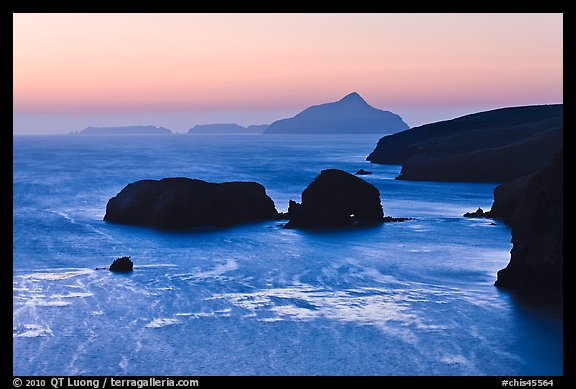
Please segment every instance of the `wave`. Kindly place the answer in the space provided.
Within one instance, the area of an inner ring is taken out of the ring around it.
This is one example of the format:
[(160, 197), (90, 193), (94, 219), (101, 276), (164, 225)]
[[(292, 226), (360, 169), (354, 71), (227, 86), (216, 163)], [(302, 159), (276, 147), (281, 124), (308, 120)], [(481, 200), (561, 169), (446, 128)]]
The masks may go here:
[(144, 327), (147, 328), (151, 328), (155, 329), (160, 328), (167, 326), (176, 325), (181, 324), (181, 321), (177, 319), (171, 318), (155, 318)]
[(51, 327), (45, 327), (35, 324), (24, 324), (17, 327), (13, 329), (13, 337), (22, 337), (29, 338), (55, 336), (50, 328)]
[(385, 289), (373, 288), (361, 288), (337, 291), (319, 289), (310, 285), (300, 284), (289, 287), (266, 289), (248, 293), (230, 293), (216, 294), (210, 299), (223, 299), (238, 307), (255, 313), (266, 321), (283, 320), (310, 320), (320, 318), (327, 318), (344, 322), (374, 325), (383, 329), (387, 329), (387, 323), (391, 321), (410, 324), (415, 324), (419, 321), (414, 313), (409, 312), (409, 306), (403, 300), (402, 296)]
[[(47, 210), (50, 212), (59, 216), (60, 216), (70, 223), (79, 226), (97, 234), (105, 237), (108, 239), (113, 241), (114, 239), (111, 235), (106, 233), (86, 222), (79, 221), (71, 216), (67, 213), (61, 210)], [(103, 215), (100, 214), (101, 210), (96, 210), (97, 214), (93, 216), (95, 216), (94, 220), (102, 221)], [(92, 219), (89, 221), (93, 221)]]
[(175, 316), (195, 318), (205, 318), (226, 317), (230, 317), (232, 309), (230, 308), (226, 308), (224, 309), (206, 312), (180, 312), (175, 314)]
[(95, 272), (93, 269), (85, 268), (75, 270), (71, 271), (57, 272), (44, 272), (32, 273), (18, 276), (18, 278), (25, 279), (31, 279), (53, 281), (64, 280), (69, 278), (83, 275), (87, 275), (91, 274)]
[(90, 292), (75, 292), (77, 293), (58, 294), (54, 294), (50, 296), (50, 298), (55, 299), (60, 299), (77, 298), (81, 298), (90, 297), (94, 296), (94, 294)]
[(185, 281), (194, 280), (215, 279), (219, 279), (223, 278), (224, 274), (238, 269), (239, 267), (238, 263), (232, 259), (227, 259), (224, 264), (216, 265), (212, 270), (200, 271), (192, 273), (175, 274), (173, 277), (178, 277)]

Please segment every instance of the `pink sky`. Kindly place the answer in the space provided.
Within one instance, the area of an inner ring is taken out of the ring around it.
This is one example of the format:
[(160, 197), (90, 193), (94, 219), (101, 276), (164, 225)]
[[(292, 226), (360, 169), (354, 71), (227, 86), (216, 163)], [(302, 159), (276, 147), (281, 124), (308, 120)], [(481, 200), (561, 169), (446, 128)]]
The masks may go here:
[(14, 14), (14, 63), (13, 84), (14, 133), (31, 131), (24, 123), (33, 116), (47, 120), (73, 116), (94, 119), (147, 117), (147, 124), (163, 125), (169, 117), (186, 117), (187, 122), (180, 124), (183, 130), (201, 122), (235, 121), (241, 124), (269, 122), (296, 113), (310, 105), (336, 100), (356, 90), (373, 106), (398, 113), (412, 126), (458, 113), (468, 113), (478, 109), (530, 104), (558, 103), (563, 101), (563, 14)]

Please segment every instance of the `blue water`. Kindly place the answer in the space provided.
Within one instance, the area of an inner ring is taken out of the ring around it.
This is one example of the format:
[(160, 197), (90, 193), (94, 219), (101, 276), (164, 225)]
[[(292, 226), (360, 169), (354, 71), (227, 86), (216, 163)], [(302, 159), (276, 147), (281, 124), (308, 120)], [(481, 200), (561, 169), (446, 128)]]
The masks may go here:
[[(15, 375), (562, 375), (562, 320), (560, 307), (529, 306), (493, 286), (497, 270), (505, 267), (509, 260), (510, 230), (503, 224), (486, 219), (467, 219), (461, 215), (480, 206), (489, 210), (495, 184), (413, 182), (394, 180), (401, 166), (370, 165), (364, 160), (377, 142), (377, 136), (302, 137), (294, 136), (199, 136), (174, 135), (140, 137), (70, 136), (23, 136), (14, 138), (13, 333)], [(417, 219), (356, 230), (317, 232), (282, 229), (275, 220), (223, 229), (176, 233), (138, 227), (108, 224), (102, 221), (107, 201), (129, 183), (141, 179), (182, 176), (215, 182), (247, 180), (263, 183), (279, 211), (286, 211), (289, 199), (299, 200), (302, 191), (326, 167), (354, 172), (363, 167), (375, 174), (361, 177), (379, 188), (385, 215)], [(114, 257), (132, 255), (136, 270), (128, 276), (94, 268), (109, 266)]]

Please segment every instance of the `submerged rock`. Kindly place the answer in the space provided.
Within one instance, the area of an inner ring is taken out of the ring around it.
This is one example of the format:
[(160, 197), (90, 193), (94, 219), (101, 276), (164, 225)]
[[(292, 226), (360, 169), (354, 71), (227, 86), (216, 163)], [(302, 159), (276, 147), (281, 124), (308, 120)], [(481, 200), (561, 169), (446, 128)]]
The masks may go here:
[(349, 173), (336, 169), (328, 169), (321, 172), (307, 188), (302, 192), (302, 204), (290, 200), (288, 214), (290, 221), (286, 224), (285, 228), (325, 228), (342, 227), (356, 225), (379, 224), (384, 222), (384, 213), (382, 208), (378, 189), (371, 184)]
[(133, 263), (130, 258), (132, 257), (128, 256), (124, 256), (114, 260), (114, 261), (109, 268), (110, 271), (117, 272), (129, 272), (133, 271)]
[(104, 220), (109, 222), (126, 224), (150, 226), (165, 229), (187, 229), (197, 227), (222, 227), (246, 222), (277, 219), (278, 215), (273, 202), (266, 194), (263, 186), (255, 182), (241, 182), (209, 183), (201, 180), (185, 178), (166, 178), (159, 180), (141, 180), (128, 185), (119, 193), (108, 201)]

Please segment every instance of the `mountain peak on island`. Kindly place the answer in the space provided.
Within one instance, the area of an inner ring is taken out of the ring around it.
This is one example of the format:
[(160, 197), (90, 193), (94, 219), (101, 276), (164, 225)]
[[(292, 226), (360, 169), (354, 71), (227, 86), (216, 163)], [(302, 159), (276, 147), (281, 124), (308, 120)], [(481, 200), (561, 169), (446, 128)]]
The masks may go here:
[(368, 103), (362, 98), (360, 94), (356, 92), (352, 92), (345, 96), (337, 102), (344, 103), (362, 103), (368, 105)]
[(356, 92), (352, 92), (337, 101), (311, 106), (291, 118), (279, 120), (271, 124), (264, 133), (269, 134), (273, 133), (296, 134), (389, 134), (408, 129), (408, 125), (404, 122), (400, 116), (391, 112), (378, 109), (370, 105)]

